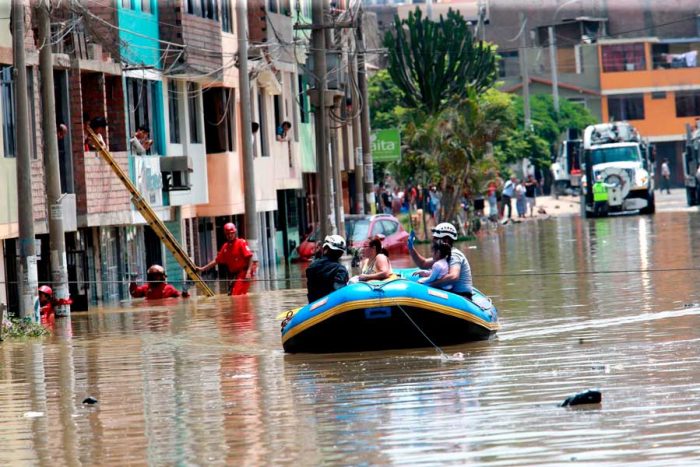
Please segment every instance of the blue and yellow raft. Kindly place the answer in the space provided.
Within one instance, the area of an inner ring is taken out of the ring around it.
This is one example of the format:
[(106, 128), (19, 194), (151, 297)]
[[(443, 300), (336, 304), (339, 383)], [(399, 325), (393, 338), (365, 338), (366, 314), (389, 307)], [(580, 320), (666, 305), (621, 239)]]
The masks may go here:
[(434, 345), (444, 346), (489, 339), (499, 329), (498, 314), (496, 308), (488, 297), (475, 289), (472, 301), (450, 292), (419, 284), (411, 275), (413, 269), (399, 271), (400, 277), (393, 280), (351, 284), (321, 299), (295, 310), (290, 310), (282, 324), (282, 344), (286, 352), (325, 353), (423, 347)]

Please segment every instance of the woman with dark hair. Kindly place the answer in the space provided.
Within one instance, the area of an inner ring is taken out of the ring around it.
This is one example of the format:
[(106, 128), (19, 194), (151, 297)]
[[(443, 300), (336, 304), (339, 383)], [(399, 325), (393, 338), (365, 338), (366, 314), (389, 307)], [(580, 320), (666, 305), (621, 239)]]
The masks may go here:
[(383, 235), (376, 235), (364, 249), (364, 258), (360, 265), (360, 275), (354, 278), (353, 282), (358, 281), (385, 280), (391, 277), (393, 274), (387, 251), (382, 245)]

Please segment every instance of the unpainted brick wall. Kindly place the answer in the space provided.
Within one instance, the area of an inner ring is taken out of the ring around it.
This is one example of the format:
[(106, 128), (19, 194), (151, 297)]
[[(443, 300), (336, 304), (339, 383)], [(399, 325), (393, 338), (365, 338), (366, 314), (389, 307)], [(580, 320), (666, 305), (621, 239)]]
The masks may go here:
[(248, 23), (250, 42), (267, 42), (267, 28), (265, 4), (264, 0), (250, 0), (248, 3)]
[[(184, 14), (182, 18), (182, 33), (184, 44), (187, 44), (186, 57), (187, 63), (199, 71), (206, 73), (213, 72), (220, 69), (225, 62), (221, 54), (222, 50), (221, 43), (221, 26), (219, 22), (210, 19), (202, 18), (192, 15)], [(230, 62), (232, 58), (227, 56), (225, 61)], [(221, 71), (213, 76), (219, 76)]]
[[(84, 159), (87, 213), (94, 214), (125, 211), (130, 209), (130, 196), (125, 187), (107, 163), (93, 151), (85, 153)], [(111, 152), (114, 158), (124, 171), (128, 173), (128, 156), (126, 152)]]

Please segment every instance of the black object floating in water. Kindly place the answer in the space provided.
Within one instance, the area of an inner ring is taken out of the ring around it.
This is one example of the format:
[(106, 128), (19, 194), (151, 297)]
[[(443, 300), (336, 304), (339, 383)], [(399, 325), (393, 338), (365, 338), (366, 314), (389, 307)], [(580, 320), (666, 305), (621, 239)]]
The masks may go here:
[(84, 404), (93, 405), (98, 403), (98, 400), (95, 398), (91, 396), (89, 396), (83, 400), (82, 403)]
[(573, 406), (577, 405), (590, 404), (597, 404), (601, 403), (602, 399), (602, 395), (600, 391), (596, 390), (588, 390), (576, 394), (567, 398), (561, 405), (561, 407)]

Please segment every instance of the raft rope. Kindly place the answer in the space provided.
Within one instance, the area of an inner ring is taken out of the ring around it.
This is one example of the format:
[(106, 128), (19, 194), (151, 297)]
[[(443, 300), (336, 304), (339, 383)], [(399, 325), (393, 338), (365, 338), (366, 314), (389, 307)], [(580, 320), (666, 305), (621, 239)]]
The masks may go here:
[(394, 305), (396, 305), (403, 313), (406, 317), (416, 328), (426, 339), (437, 351), (440, 354), (441, 358), (447, 358), (447, 357), (443, 350), (429, 338), (429, 337), (421, 328), (398, 303)]
[[(598, 275), (621, 274), (637, 274), (652, 273), (687, 272), (700, 271), (700, 267), (690, 267), (686, 268), (659, 268), (624, 270), (590, 271), (559, 271), (504, 273), (500, 274), (473, 274), (473, 278), (523, 277), (581, 275)], [(302, 283), (307, 279), (300, 277), (290, 277), (288, 278), (261, 278), (242, 280), (246, 282), (259, 282), (263, 283), (280, 282), (293, 282)], [(68, 281), (67, 284), (95, 284), (99, 283), (106, 284), (112, 283), (121, 284), (128, 284), (134, 281), (129, 280), (83, 280), (81, 281)], [(202, 279), (206, 282), (229, 282), (233, 279)], [(0, 284), (16, 285), (20, 283), (19, 281), (0, 281)], [(180, 284), (184, 282), (191, 283), (191, 281), (183, 280), (175, 280), (168, 283)], [(139, 283), (144, 284), (148, 281), (137, 281)]]

